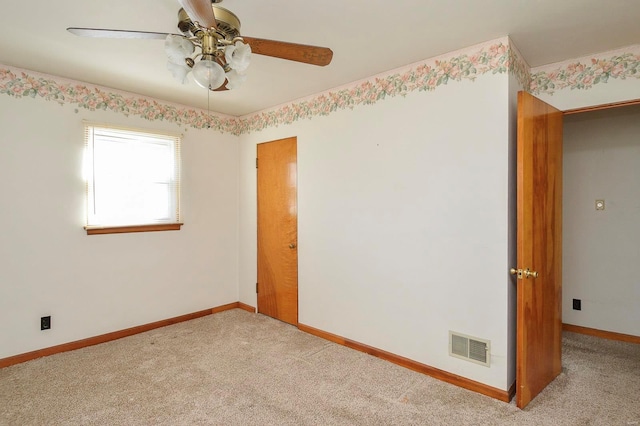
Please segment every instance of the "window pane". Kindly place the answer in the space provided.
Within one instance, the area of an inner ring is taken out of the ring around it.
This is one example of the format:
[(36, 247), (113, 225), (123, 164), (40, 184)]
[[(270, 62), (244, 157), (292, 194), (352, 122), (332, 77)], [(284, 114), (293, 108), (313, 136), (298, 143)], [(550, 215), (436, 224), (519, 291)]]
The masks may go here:
[(176, 149), (180, 141), (160, 136), (154, 139), (153, 135), (110, 129), (95, 129), (92, 141), (88, 141), (88, 147), (90, 166), (89, 180), (88, 219), (89, 225), (115, 225), (138, 224), (179, 221), (177, 214), (178, 184)]
[(122, 186), (112, 185), (105, 185), (96, 188), (96, 217), (99, 223), (112, 223), (116, 224), (129, 223), (136, 224), (140, 223), (171, 220), (170, 199), (171, 185), (159, 183), (142, 184), (130, 184)]

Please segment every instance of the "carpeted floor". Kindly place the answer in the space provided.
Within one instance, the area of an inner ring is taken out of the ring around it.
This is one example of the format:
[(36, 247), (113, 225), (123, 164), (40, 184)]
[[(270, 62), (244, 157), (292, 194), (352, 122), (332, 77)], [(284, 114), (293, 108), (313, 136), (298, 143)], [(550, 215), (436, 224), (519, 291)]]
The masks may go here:
[(640, 425), (640, 345), (611, 341), (570, 333), (564, 334), (563, 373), (534, 400), (525, 410), (431, 378), (365, 354), (328, 342), (273, 319), (236, 309), (99, 345), (32, 361), (0, 370), (0, 424), (7, 425), (555, 425)]

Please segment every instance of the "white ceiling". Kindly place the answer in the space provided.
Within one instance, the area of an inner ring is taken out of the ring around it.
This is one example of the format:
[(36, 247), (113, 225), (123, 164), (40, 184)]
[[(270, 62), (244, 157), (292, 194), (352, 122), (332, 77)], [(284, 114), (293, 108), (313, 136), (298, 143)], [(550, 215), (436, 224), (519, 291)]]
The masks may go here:
[[(640, 0), (398, 0), (392, 1), (364, 0), (225, 0), (221, 5), (238, 15), (242, 23), (242, 35), (329, 47), (334, 51), (333, 62), (325, 68), (256, 55), (248, 71), (248, 80), (239, 90), (210, 93), (210, 110), (241, 116), (339, 86), (418, 61), (508, 35), (532, 67), (640, 43)], [(113, 0), (109, 1), (65, 0), (32, 1), (2, 0), (0, 19), (0, 63), (136, 93), (207, 110), (207, 92), (190, 80), (186, 86), (176, 82), (167, 70), (162, 40), (82, 38), (68, 33), (66, 28), (71, 26), (179, 33), (176, 27), (179, 4), (177, 0)]]

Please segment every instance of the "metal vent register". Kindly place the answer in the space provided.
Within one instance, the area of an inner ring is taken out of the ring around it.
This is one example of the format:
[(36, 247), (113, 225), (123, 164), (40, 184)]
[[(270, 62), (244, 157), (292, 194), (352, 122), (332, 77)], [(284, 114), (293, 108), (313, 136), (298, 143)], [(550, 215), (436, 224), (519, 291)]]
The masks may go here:
[(449, 355), (483, 365), (488, 367), (490, 364), (490, 341), (469, 336), (463, 334), (450, 331), (449, 334)]

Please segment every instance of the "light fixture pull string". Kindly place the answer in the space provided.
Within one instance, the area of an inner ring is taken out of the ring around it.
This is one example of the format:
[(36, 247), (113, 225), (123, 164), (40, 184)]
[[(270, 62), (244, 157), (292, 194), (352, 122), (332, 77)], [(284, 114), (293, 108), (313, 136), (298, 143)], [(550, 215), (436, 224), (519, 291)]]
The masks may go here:
[(211, 128), (211, 124), (210, 107), (210, 93), (211, 91), (210, 86), (207, 90), (207, 128)]

